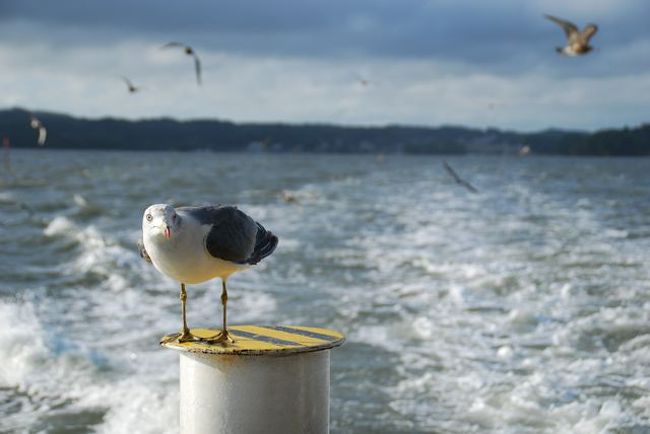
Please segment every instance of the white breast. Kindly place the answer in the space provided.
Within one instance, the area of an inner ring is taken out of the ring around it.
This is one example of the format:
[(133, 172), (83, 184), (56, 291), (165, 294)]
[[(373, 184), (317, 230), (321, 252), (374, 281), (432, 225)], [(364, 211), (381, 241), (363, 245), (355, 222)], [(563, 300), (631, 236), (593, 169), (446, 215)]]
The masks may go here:
[(143, 234), (143, 241), (146, 249), (155, 267), (162, 273), (180, 282), (189, 284), (200, 283), (217, 277), (226, 278), (233, 273), (247, 268), (246, 266), (215, 258), (208, 253), (205, 247), (205, 236), (209, 230), (209, 226), (203, 226), (189, 217), (185, 217), (180, 229), (168, 240), (160, 237)]
[(573, 57), (579, 55), (579, 53), (577, 53), (575, 49), (572, 45), (567, 45), (569, 46), (565, 46), (562, 51), (565, 55)]

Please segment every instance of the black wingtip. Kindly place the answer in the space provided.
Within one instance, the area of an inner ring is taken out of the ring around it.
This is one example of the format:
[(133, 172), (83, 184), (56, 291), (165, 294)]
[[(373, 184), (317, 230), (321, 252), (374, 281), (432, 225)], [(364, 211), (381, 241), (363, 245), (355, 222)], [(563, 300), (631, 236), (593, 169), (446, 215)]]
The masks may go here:
[(273, 253), (277, 246), (279, 241), (278, 237), (264, 228), (258, 223), (258, 235), (256, 245), (253, 253), (250, 258), (246, 262), (251, 265), (254, 265)]

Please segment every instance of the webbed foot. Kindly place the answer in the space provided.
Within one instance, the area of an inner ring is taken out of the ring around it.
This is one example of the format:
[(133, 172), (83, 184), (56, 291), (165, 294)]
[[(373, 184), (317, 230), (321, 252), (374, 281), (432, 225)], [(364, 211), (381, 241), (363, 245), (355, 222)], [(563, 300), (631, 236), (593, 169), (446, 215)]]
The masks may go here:
[(194, 335), (188, 330), (183, 330), (185, 331), (170, 335), (166, 336), (161, 339), (160, 344), (180, 343), (191, 342), (198, 342), (202, 339)]
[(227, 330), (223, 330), (216, 334), (216, 335), (205, 338), (199, 338), (200, 342), (213, 345), (221, 345), (226, 346), (226, 345), (235, 343), (235, 341), (231, 334)]

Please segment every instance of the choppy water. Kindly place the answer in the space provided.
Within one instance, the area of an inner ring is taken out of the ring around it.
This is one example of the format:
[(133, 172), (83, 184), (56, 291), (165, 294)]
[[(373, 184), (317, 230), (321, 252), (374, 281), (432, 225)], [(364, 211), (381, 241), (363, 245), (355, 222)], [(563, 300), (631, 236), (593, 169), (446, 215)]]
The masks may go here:
[[(25, 151), (13, 153), (13, 176), (4, 171), (0, 184), (0, 432), (174, 433), (178, 428), (177, 355), (158, 347), (159, 336), (178, 328), (177, 286), (138, 258), (135, 247), (143, 208), (152, 203), (200, 204), (207, 202), (235, 203), (281, 237), (278, 250), (256, 269), (231, 278), (230, 320), (234, 323), (273, 323), (329, 326), (347, 333), (348, 343), (332, 354), (332, 431), (338, 433), (493, 433), (650, 433), (650, 161), (641, 159), (500, 158), (486, 157), (450, 158), (450, 163), (482, 191), (474, 195), (453, 184), (435, 157), (314, 156)], [(190, 287), (190, 325), (217, 325), (220, 315), (218, 282)], [(281, 191), (292, 191), (298, 203), (284, 203)]]

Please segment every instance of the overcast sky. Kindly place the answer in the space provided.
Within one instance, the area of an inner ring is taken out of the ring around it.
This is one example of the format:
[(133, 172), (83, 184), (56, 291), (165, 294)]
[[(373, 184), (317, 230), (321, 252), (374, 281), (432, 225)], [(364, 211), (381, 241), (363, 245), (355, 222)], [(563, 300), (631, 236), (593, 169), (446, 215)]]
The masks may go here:
[[(390, 123), (429, 125), (453, 124), (535, 130), (550, 127), (589, 129), (637, 125), (650, 119), (650, 0), (251, 0), (137, 0), (0, 0), (0, 109), (18, 106), (91, 117), (108, 116), (139, 118), (166, 116), (181, 118), (220, 118), (242, 121), (323, 122), (376, 125)], [(582, 58), (565, 58), (553, 50), (565, 41), (561, 28), (542, 17), (544, 12), (566, 18), (581, 26), (593, 21), (601, 28), (592, 41), (597, 50)], [(192, 45), (203, 61), (203, 87), (195, 84), (192, 60), (179, 50), (160, 50), (161, 44), (178, 40)], [(120, 77), (125, 75), (144, 88), (141, 93), (129, 95)]]

